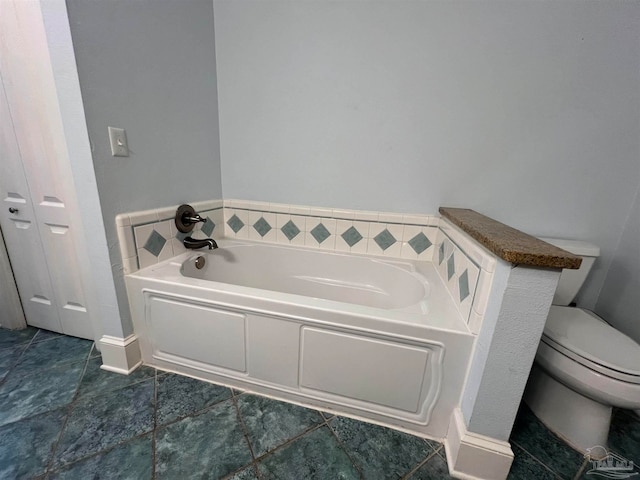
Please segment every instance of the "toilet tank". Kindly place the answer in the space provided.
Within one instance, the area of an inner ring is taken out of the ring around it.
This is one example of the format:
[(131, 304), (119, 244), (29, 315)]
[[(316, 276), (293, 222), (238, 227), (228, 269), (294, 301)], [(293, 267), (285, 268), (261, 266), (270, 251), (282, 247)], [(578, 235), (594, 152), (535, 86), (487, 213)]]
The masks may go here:
[(599, 255), (600, 251), (599, 247), (582, 241), (562, 239), (546, 238), (541, 238), (541, 240), (563, 249), (575, 255), (582, 257), (582, 262), (580, 268), (572, 270), (564, 269), (561, 274), (553, 301), (553, 305), (565, 306), (569, 305), (575, 298), (578, 292), (584, 283), (596, 259)]

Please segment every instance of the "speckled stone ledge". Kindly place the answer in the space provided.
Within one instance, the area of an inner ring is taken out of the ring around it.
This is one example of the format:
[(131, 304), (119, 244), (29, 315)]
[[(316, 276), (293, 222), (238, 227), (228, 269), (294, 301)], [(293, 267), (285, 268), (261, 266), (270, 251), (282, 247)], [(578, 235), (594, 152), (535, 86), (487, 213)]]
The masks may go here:
[(439, 211), (441, 215), (460, 228), (485, 247), (499, 257), (508, 262), (545, 268), (576, 269), (581, 265), (581, 258), (532, 236), (469, 209), (440, 207)]

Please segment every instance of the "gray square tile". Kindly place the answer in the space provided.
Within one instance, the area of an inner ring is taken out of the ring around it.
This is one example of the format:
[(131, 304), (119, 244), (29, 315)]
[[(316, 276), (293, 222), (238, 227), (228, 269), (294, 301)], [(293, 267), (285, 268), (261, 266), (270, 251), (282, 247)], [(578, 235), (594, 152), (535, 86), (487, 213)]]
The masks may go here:
[(445, 247), (444, 242), (442, 242), (439, 247), (438, 250), (438, 264), (442, 264), (443, 260), (444, 262), (445, 254)]
[(408, 480), (435, 480), (454, 479), (449, 474), (447, 463), (444, 457), (444, 451), (442, 450), (436, 454), (433, 454), (432, 457), (412, 474), (406, 478)]
[(293, 221), (289, 220), (281, 229), (283, 233), (287, 238), (287, 239), (291, 241), (294, 238), (300, 233), (300, 230)]
[(349, 247), (352, 247), (362, 240), (362, 236), (355, 227), (352, 226), (342, 233), (342, 237)]
[(252, 445), (255, 456), (258, 457), (264, 454), (325, 420), (319, 412), (292, 404), (286, 403), (255, 395), (247, 394), (237, 398), (238, 409), (246, 427), (249, 439)]
[(374, 237), (374, 240), (383, 251), (393, 245), (397, 241), (393, 235), (385, 228), (384, 230)]
[(466, 269), (458, 279), (459, 287), (459, 292), (460, 302), (462, 302), (468, 297), (470, 293), (469, 289), (468, 272)]
[(158, 429), (156, 440), (156, 475), (159, 480), (183, 478), (187, 471), (190, 478), (221, 478), (249, 464), (252, 460), (251, 452), (242, 431), (236, 410), (230, 399), (197, 416), (192, 416)]
[(102, 361), (102, 357), (94, 357), (89, 360), (78, 389), (78, 396), (82, 397), (90, 395), (99, 395), (128, 386), (141, 381), (152, 379), (155, 377), (155, 369), (144, 366), (139, 367), (128, 375), (124, 375), (108, 371), (101, 369)]
[(329, 480), (337, 479), (344, 480), (360, 478), (360, 474), (334, 436), (325, 425), (299, 438), (268, 456), (258, 463), (259, 472), (263, 480)]
[(447, 275), (449, 280), (451, 279), (455, 272), (455, 263), (454, 254), (453, 252), (447, 261)]
[(408, 242), (411, 247), (418, 255), (422, 253), (429, 248), (433, 243), (428, 239), (425, 234), (421, 232), (412, 238)]
[(227, 225), (232, 229), (234, 233), (238, 233), (244, 226), (244, 222), (236, 215), (235, 214), (227, 221)]
[(211, 217), (207, 217), (205, 222), (204, 222), (201, 227), (201, 231), (208, 237), (212, 237), (211, 236), (215, 228), (215, 223), (209, 218)]
[(232, 393), (229, 388), (205, 382), (181, 375), (169, 374), (158, 377), (157, 384), (157, 424), (162, 425), (182, 417), (193, 414), (208, 407), (232, 397)]
[(11, 348), (20, 345), (29, 343), (39, 330), (32, 327), (28, 327), (21, 330), (11, 330), (3, 328), (0, 328), (0, 349), (5, 348)]
[(14, 368), (12, 374), (19, 372), (22, 374), (30, 373), (33, 369), (39, 369), (52, 367), (68, 363), (81, 361), (87, 358), (92, 346), (91, 341), (68, 336), (60, 336), (60, 337), (37, 343), (32, 343), (23, 354)]
[(268, 232), (272, 230), (272, 228), (270, 224), (263, 218), (265, 217), (260, 217), (260, 219), (254, 223), (253, 228), (258, 232), (261, 237), (264, 237)]
[(343, 417), (337, 417), (328, 423), (339, 438), (345, 445), (366, 479), (376, 479), (399, 478), (407, 474), (438, 448), (439, 444), (401, 432)]
[(0, 351), (0, 383), (10, 370), (17, 362), (20, 356), (26, 348), (26, 343), (15, 347), (2, 349)]
[(149, 236), (143, 248), (148, 251), (155, 256), (159, 256), (167, 240), (159, 233), (154, 229)]
[[(540, 480), (555, 480), (558, 478), (554, 474), (541, 463), (516, 445), (512, 445), (512, 449), (514, 454), (514, 459), (508, 476), (508, 480), (529, 480), (533, 479)], [(572, 476), (564, 478), (573, 478)]]
[(310, 232), (314, 239), (320, 244), (326, 240), (331, 235), (330, 233), (325, 226), (321, 223), (320, 223), (313, 228)]

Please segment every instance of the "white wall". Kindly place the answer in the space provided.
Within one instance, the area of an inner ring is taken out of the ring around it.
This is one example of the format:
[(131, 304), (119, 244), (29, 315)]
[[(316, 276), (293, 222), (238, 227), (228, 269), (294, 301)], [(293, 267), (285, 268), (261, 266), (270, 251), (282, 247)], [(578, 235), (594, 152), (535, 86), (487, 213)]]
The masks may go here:
[[(68, 0), (67, 5), (99, 194), (121, 313), (127, 334), (131, 330), (114, 219), (120, 213), (221, 197), (221, 191), (213, 7), (210, 0), (109, 0)], [(107, 126), (126, 128), (131, 157), (111, 157)]]
[(631, 209), (619, 244), (616, 250), (596, 306), (596, 311), (614, 326), (640, 343), (640, 187), (636, 194), (635, 201)]
[(323, 2), (214, 0), (223, 191), (224, 197), (267, 201), (403, 212), (435, 213), (440, 205), (469, 207), (532, 234), (584, 239), (602, 246), (602, 254), (579, 303), (593, 307), (620, 235), (638, 182), (640, 118), (640, 64), (639, 59), (640, 5), (636, 2)]

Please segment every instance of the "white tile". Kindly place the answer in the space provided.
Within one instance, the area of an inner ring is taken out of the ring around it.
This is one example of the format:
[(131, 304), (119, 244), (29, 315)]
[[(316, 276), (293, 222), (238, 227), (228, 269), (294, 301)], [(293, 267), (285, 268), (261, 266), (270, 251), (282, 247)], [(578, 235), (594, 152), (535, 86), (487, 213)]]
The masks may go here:
[(256, 201), (249, 201), (247, 202), (247, 206), (246, 208), (253, 210), (257, 210), (262, 212), (266, 212), (269, 211), (270, 205), (268, 202)]
[(291, 205), (290, 206), (290, 211), (291, 215), (298, 215), (305, 216), (309, 215), (310, 207), (305, 206)]
[(379, 212), (378, 217), (378, 221), (382, 223), (395, 223), (402, 224), (403, 222), (403, 215), (401, 214), (393, 213)]
[[(417, 254), (417, 259), (421, 261), (425, 261), (434, 262), (434, 259), (437, 251), (436, 246), (437, 245), (433, 244), (431, 246), (422, 252), (418, 255)], [(410, 245), (409, 248), (411, 248)]]
[(401, 242), (403, 237), (403, 235), (404, 225), (390, 224), (386, 224), (386, 228), (396, 240), (396, 241)]
[(336, 235), (340, 236), (350, 228), (353, 226), (353, 222), (349, 220), (337, 219), (336, 222)]
[(355, 227), (364, 239), (369, 238), (370, 234), (369, 236), (371, 222), (361, 221), (354, 221), (353, 223), (354, 229)]
[(189, 204), (198, 212), (219, 208), (223, 208), (223, 199), (215, 199), (213, 200), (209, 200), (193, 202)]
[(174, 253), (174, 255), (179, 255), (187, 251), (183, 244), (180, 240), (176, 238), (172, 238), (171, 241), (172, 248)]
[(158, 263), (158, 259), (144, 248), (139, 248), (137, 254), (138, 252), (138, 257), (140, 268), (144, 268)]
[(319, 248), (323, 250), (335, 250), (336, 240), (336, 236), (332, 234), (331, 236), (330, 236), (319, 245)]
[[(280, 244), (284, 244), (287, 245), (291, 243), (290, 241), (283, 232), (279, 229), (277, 229), (276, 232), (276, 242)], [(298, 236), (302, 235), (302, 233), (298, 235)]]
[(351, 253), (358, 253), (363, 254), (367, 253), (368, 249), (368, 241), (370, 240), (363, 236), (363, 239), (358, 242), (350, 248)]
[(491, 290), (493, 275), (494, 274), (481, 269), (478, 278), (473, 301), (473, 309), (480, 315), (484, 315)]
[(117, 215), (115, 219), (116, 225), (118, 227), (123, 226), (127, 226), (131, 225), (130, 218), (128, 213), (122, 213), (118, 215)]
[(468, 322), (469, 330), (474, 334), (478, 334), (482, 325), (483, 315), (478, 314), (472, 307), (470, 313)]
[(405, 242), (407, 242), (413, 238), (417, 235), (422, 232), (422, 228), (419, 226), (409, 225), (405, 225), (403, 229), (402, 240)]
[(417, 260), (418, 256), (412, 247), (406, 242), (402, 242), (402, 245), (400, 254), (401, 258)]
[(355, 217), (355, 211), (351, 210), (339, 209), (333, 209), (333, 217), (337, 219), (348, 220), (352, 221)]
[(123, 267), (123, 274), (129, 274), (133, 273), (138, 270), (138, 260), (137, 255), (135, 256), (123, 259), (122, 265)]
[(304, 246), (306, 241), (306, 232), (305, 232), (301, 230), (290, 242), (291, 245), (302, 246)]
[(120, 247), (121, 257), (123, 259), (132, 257), (136, 255), (136, 248), (132, 230), (132, 228), (129, 224), (129, 226), (117, 226), (117, 234)]
[(234, 199), (225, 199), (224, 202), (224, 207), (227, 208), (232, 209), (239, 208), (238, 205), (239, 203), (240, 205), (241, 201)]
[(368, 211), (354, 211), (354, 220), (372, 222), (377, 222), (379, 216), (378, 212)]
[(176, 214), (177, 208), (177, 206), (174, 206), (170, 207), (166, 207), (157, 209), (156, 211), (158, 215), (159, 220), (174, 219)]
[(171, 221), (167, 220), (160, 222), (157, 224), (155, 224), (154, 229), (166, 239), (168, 240), (171, 236), (171, 229), (170, 225)]
[(367, 238), (373, 239), (374, 238), (386, 228), (386, 224), (380, 223), (371, 223), (369, 229), (369, 234)]
[(304, 235), (304, 245), (308, 247), (315, 248), (319, 248), (319, 245), (316, 239), (308, 232), (304, 232), (297, 236)]
[(411, 215), (403, 215), (403, 224), (412, 224), (416, 225), (425, 226), (429, 225), (430, 217), (427, 215), (420, 215), (415, 214)]
[(143, 248), (152, 232), (156, 224), (148, 224), (146, 225), (138, 226), (134, 227), (134, 233), (136, 246), (138, 249)]
[(383, 254), (385, 257), (389, 257), (400, 258), (401, 256), (402, 241), (398, 241), (392, 245), (385, 250)]
[(290, 215), (290, 220), (296, 225), (298, 229), (302, 232), (306, 231), (306, 217), (297, 215)]
[(131, 225), (136, 225), (153, 222), (159, 221), (157, 213), (155, 209), (149, 210), (134, 212), (129, 214), (130, 218)]
[(286, 204), (272, 203), (269, 204), (269, 209), (271, 212), (278, 213), (289, 213), (290, 211), (290, 205)]
[(324, 217), (332, 217), (333, 215), (333, 210), (328, 208), (316, 207), (311, 207), (308, 214), (313, 216)]
[(164, 245), (159, 255), (158, 256), (158, 262), (160, 262), (168, 259), (173, 257), (174, 255), (171, 241), (167, 241)]
[(338, 234), (335, 238), (335, 249), (338, 251), (346, 252), (350, 252), (351, 251), (351, 247), (346, 243), (340, 234)]
[(383, 251), (375, 241), (373, 238), (368, 238), (370, 239), (366, 239), (367, 243), (367, 253), (374, 255), (383, 255)]
[(468, 323), (470, 314), (472, 309), (471, 306), (472, 304), (471, 297), (467, 297), (464, 301), (460, 303), (459, 308), (459, 310), (465, 322)]
[(284, 213), (277, 213), (276, 216), (276, 228), (279, 230), (290, 221), (291, 217), (291, 215)]

